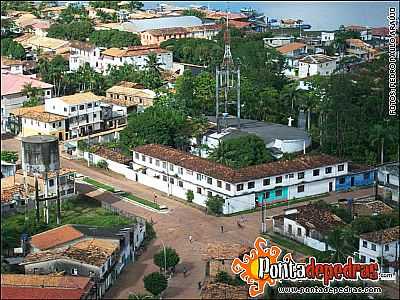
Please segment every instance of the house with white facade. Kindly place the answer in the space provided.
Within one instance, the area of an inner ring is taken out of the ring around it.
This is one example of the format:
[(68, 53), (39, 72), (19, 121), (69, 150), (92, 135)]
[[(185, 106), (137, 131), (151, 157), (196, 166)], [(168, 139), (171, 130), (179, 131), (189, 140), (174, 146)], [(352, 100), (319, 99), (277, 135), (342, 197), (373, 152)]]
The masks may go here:
[(13, 74), (18, 74), (22, 75), (24, 70), (24, 64), (22, 61), (18, 60), (11, 59), (7, 57), (2, 56), (1, 59), (1, 73), (8, 74), (6, 73)]
[(275, 48), (283, 46), (294, 42), (294, 37), (292, 36), (274, 36), (276, 37), (264, 38), (263, 39), (264, 43), (264, 47), (270, 47)]
[(335, 32), (321, 32), (321, 41), (322, 45), (327, 46), (333, 43), (333, 42), (335, 38)]
[(279, 161), (238, 169), (234, 169), (218, 163), (178, 150), (163, 145), (149, 144), (133, 148), (133, 160), (131, 164), (135, 174), (134, 179), (138, 182), (179, 198), (186, 199), (186, 193), (191, 190), (194, 194), (193, 202), (204, 207), (207, 197), (218, 195), (225, 199), (222, 213), (227, 214), (254, 208), (259, 205), (315, 195), (334, 191), (336, 178), (347, 173), (348, 162), (327, 155), (301, 156), (291, 161)]
[(313, 55), (309, 55), (303, 58), (298, 60), (298, 66), (299, 70), (298, 75), (299, 78), (304, 78), (316, 75), (327, 76), (332, 74), (336, 70), (337, 62), (337, 58), (321, 54), (317, 54)]
[(155, 45), (141, 46), (133, 46), (122, 48), (112, 48), (106, 49), (97, 47), (92, 44), (84, 42), (71, 42), (71, 53), (69, 58), (70, 70), (74, 71), (87, 63), (96, 71), (102, 73), (107, 73), (110, 68), (115, 66), (118, 67), (127, 64), (132, 64), (136, 66), (140, 69), (146, 67), (149, 54), (152, 53), (156, 54), (157, 60), (160, 64), (160, 68), (167, 70), (172, 70), (173, 62), (172, 52), (164, 49), (162, 49)]
[(399, 240), (400, 234), (400, 227), (398, 226), (378, 231), (365, 233), (360, 235), (359, 244), (359, 252), (358, 252), (361, 262), (369, 263), (370, 262), (379, 262), (383, 257), (383, 265), (380, 266), (382, 272), (386, 272), (393, 273), (398, 272), (399, 261), (400, 251), (400, 244)]
[(299, 59), (303, 57), (307, 54), (307, 45), (303, 43), (295, 42), (287, 44), (277, 48), (275, 49), (284, 56), (285, 56), (286, 60), (287, 67), (284, 71), (285, 76), (298, 76), (298, 69)]
[(53, 85), (43, 82), (29, 76), (26, 76), (19, 74), (2, 73), (1, 76), (1, 133), (10, 132), (9, 123), (10, 111), (17, 108), (21, 107), (25, 101), (29, 100), (28, 96), (22, 93), (24, 86), (31, 84), (32, 86), (43, 90), (44, 94), (44, 99), (50, 99), (52, 96), (52, 91)]
[(65, 117), (66, 118), (64, 128), (65, 128), (64, 139), (68, 139), (86, 135), (101, 130), (103, 120), (101, 103), (104, 98), (103, 96), (98, 96), (90, 92), (86, 92), (84, 93), (78, 93), (73, 95), (60, 97), (45, 101), (45, 111), (49, 113)]
[(385, 198), (394, 201), (398, 206), (399, 200), (399, 163), (389, 163), (378, 167), (378, 171), (377, 176), (379, 186), (383, 188), (385, 192)]
[(273, 231), (297, 241), (317, 250), (322, 251), (334, 250), (326, 241), (327, 234), (338, 226), (342, 226), (346, 224), (341, 219), (326, 208), (321, 208), (314, 204), (310, 204), (290, 209), (286, 209), (283, 215), (273, 217)]

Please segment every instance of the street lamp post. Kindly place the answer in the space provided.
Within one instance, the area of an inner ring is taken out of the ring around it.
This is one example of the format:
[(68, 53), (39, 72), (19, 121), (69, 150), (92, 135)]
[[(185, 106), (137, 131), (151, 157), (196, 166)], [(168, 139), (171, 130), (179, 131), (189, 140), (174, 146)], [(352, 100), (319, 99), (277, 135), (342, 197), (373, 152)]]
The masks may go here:
[(166, 265), (167, 267), (166, 258), (166, 250), (165, 245), (163, 241), (164, 240), (161, 240), (162, 246), (163, 244), (164, 258), (164, 275), (166, 278)]

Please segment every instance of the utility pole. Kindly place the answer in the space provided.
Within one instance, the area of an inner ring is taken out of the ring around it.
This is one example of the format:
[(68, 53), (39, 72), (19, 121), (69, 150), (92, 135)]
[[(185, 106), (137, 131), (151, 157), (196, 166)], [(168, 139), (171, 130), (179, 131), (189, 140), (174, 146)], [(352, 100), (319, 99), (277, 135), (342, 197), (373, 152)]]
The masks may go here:
[(264, 233), (265, 233), (265, 222), (264, 207), (264, 202), (265, 200), (263, 195), (262, 198), (261, 205), (262, 203), (261, 210), (261, 232)]
[(61, 207), (60, 198), (59, 181), (59, 173), (58, 171), (56, 176), (57, 190), (57, 204), (56, 202), (57, 208), (57, 225), (60, 225), (61, 223)]
[(38, 225), (40, 222), (40, 209), (39, 200), (38, 183), (37, 174), (35, 174), (35, 196), (36, 212), (36, 219)]

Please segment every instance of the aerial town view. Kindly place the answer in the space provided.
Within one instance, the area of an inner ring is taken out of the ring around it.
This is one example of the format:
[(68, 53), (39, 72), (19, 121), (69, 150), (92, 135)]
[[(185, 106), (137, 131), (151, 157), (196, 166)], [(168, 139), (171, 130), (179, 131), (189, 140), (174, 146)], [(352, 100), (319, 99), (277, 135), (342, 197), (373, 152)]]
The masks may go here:
[(400, 228), (399, 223), (399, 14), (397, 1), (334, 2), (248, 1), (1, 1), (1, 299), (353, 299), (399, 299)]

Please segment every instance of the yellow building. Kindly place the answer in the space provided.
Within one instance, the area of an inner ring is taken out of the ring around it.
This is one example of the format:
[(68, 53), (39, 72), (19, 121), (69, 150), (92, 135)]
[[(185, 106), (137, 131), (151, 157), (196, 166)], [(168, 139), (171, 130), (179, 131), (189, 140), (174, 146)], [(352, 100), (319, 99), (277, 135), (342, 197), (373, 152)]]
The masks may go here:
[(20, 137), (25, 137), (35, 135), (52, 135), (58, 137), (60, 141), (65, 139), (65, 121), (66, 117), (59, 115), (51, 113), (45, 111), (45, 105), (39, 105), (41, 106), (29, 107), (24, 107), (12, 110), (10, 113), (11, 117), (19, 129), (20, 130), (16, 130)]

